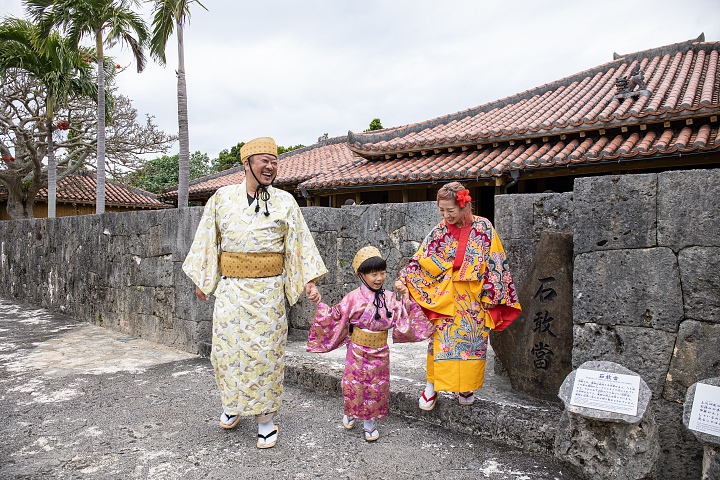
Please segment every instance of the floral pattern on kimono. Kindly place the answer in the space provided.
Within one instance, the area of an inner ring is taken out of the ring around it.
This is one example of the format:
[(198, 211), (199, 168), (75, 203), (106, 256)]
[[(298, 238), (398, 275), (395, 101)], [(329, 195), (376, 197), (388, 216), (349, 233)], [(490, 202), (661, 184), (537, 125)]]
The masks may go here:
[[(505, 329), (521, 312), (516, 290), (501, 242), (490, 221), (475, 215), (471, 224), (460, 229), (443, 221), (428, 234), (407, 267), (400, 272), (399, 277), (405, 277), (410, 294), (436, 323), (437, 328), (429, 345), (426, 364), (428, 381), (434, 383), (436, 390), (456, 392), (473, 391), (483, 385), (489, 331)], [(456, 258), (460, 250), (462, 258)]]
[[(249, 206), (245, 183), (219, 188), (206, 204), (190, 250), (183, 264), (183, 270), (202, 291), (215, 296), (211, 358), (224, 409), (227, 414), (256, 415), (277, 411), (282, 403), (285, 346), (287, 341), (286, 296), (290, 305), (296, 303), (307, 282), (323, 276), (327, 271), (298, 205), (289, 193), (269, 186), (268, 216), (265, 216), (264, 201), (259, 212), (255, 212), (255, 204)], [(283, 255), (283, 273), (277, 276), (262, 278), (221, 278), (219, 257), (222, 251), (235, 252), (277, 252)]]
[[(373, 304), (375, 294), (366, 285), (362, 285), (350, 292), (336, 305), (331, 307), (323, 303), (318, 304), (313, 323), (309, 330), (307, 351), (318, 353), (328, 352), (347, 344), (346, 362), (342, 382), (345, 414), (363, 420), (378, 420), (387, 417), (390, 389), (389, 345), (374, 348), (355, 344), (351, 341), (349, 326), (375, 332), (393, 329), (392, 338), (394, 343), (422, 341), (430, 337), (435, 327), (427, 318), (418, 304), (413, 299), (404, 299), (398, 300), (393, 292), (384, 291), (386, 306), (393, 316), (389, 317), (383, 307), (378, 312)], [(375, 318), (376, 311), (380, 316), (379, 320)]]

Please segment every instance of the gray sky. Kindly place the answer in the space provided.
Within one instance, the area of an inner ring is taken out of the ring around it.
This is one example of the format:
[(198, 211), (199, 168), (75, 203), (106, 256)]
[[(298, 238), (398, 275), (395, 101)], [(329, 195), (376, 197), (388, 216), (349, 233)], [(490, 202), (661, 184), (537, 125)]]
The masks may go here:
[[(367, 0), (363, 2), (340, 0), (275, 1), (203, 0), (208, 12), (193, 4), (191, 20), (185, 31), (185, 55), (188, 90), (191, 151), (201, 151), (213, 158), (221, 150), (259, 136), (273, 136), (280, 145), (312, 144), (326, 132), (332, 137), (366, 129), (373, 118), (379, 117), (385, 127), (416, 123), (500, 99), (611, 61), (614, 52), (629, 53), (693, 39), (704, 31), (707, 41), (720, 41), (720, 1), (556, 0), (489, 1), (481, 0)], [(144, 73), (136, 74), (128, 52), (117, 47), (107, 52), (127, 67), (117, 82), (121, 93), (131, 98), (140, 115), (151, 114), (164, 131), (177, 132), (176, 76), (177, 44), (174, 35), (168, 43), (168, 65), (164, 68), (150, 62)], [(22, 0), (0, 0), (0, 15), (23, 16)]]

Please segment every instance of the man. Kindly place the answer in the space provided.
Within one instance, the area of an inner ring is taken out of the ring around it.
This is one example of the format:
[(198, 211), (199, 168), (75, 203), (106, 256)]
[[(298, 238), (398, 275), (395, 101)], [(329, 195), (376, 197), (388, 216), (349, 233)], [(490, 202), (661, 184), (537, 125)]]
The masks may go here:
[(269, 448), (275, 445), (279, 432), (273, 421), (274, 414), (280, 408), (284, 374), (284, 355), (288, 331), (285, 307), (285, 295), (290, 305), (296, 304), (303, 290), (312, 302), (319, 293), (314, 282), (328, 272), (293, 196), (272, 186), (278, 167), (276, 142), (270, 137), (261, 137), (246, 143), (240, 153), (245, 170), (245, 180), (242, 184), (221, 187), (207, 202), (192, 245), (183, 265), (183, 270), (196, 285), (195, 292), (199, 299), (206, 300), (213, 291), (215, 296), (211, 358), (223, 406), (219, 424), (228, 430), (236, 426), (241, 416), (254, 415), (258, 423), (258, 448)]

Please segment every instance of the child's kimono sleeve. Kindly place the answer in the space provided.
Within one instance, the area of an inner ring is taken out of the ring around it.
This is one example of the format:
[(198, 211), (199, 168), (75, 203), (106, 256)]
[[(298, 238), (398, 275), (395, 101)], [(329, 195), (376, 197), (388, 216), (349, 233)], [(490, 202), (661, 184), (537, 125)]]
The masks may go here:
[(395, 321), (392, 335), (393, 343), (399, 343), (416, 342), (424, 340), (432, 336), (435, 329), (434, 325), (427, 317), (418, 303), (412, 297), (408, 299), (394, 300), (397, 305), (394, 309), (393, 318)]
[(319, 303), (316, 310), (313, 322), (309, 329), (307, 351), (315, 353), (325, 353), (333, 350), (347, 343), (350, 337), (349, 330), (349, 308), (348, 295), (340, 303), (335, 306), (331, 307), (324, 303)]

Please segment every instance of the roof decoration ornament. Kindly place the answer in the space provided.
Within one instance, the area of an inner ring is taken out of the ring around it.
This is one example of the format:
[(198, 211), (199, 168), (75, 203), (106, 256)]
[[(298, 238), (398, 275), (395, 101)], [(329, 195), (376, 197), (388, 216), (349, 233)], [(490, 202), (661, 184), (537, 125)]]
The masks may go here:
[[(651, 93), (646, 87), (643, 73), (640, 72), (639, 65), (636, 64), (629, 76), (625, 76), (617, 78), (616, 81), (617, 94), (612, 98), (617, 99), (626, 99), (624, 98), (643, 96), (649, 97)], [(634, 91), (635, 86), (639, 86), (639, 89)]]

